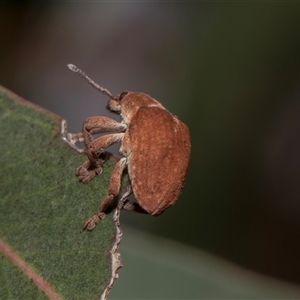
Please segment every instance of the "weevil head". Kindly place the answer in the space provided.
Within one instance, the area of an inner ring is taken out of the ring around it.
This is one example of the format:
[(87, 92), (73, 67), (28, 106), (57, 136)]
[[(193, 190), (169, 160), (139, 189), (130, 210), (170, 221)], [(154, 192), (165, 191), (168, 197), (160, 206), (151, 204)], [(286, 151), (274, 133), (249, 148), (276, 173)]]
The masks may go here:
[(160, 103), (148, 95), (140, 92), (131, 92), (125, 91), (110, 99), (108, 104), (108, 108), (112, 111), (120, 114), (125, 122), (125, 123), (129, 124), (132, 118), (138, 110), (139, 108), (144, 107), (155, 107), (153, 106), (159, 107), (165, 109)]
[(111, 93), (106, 89), (102, 87), (97, 84), (91, 79), (81, 70), (75, 66), (69, 63), (68, 68), (73, 72), (77, 73), (90, 83), (94, 87), (102, 93), (110, 97), (108, 104), (108, 108), (112, 111), (120, 114), (126, 124), (129, 124), (132, 118), (138, 110), (142, 107), (159, 107), (165, 109), (160, 103), (148, 95), (143, 93), (137, 92), (130, 92), (126, 91), (119, 94), (113, 97)]

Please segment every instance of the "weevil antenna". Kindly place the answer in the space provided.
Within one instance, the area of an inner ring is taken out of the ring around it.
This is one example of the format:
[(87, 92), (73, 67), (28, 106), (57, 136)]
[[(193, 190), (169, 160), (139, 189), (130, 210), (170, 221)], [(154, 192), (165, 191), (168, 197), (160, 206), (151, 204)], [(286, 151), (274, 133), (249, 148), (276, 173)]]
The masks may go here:
[(102, 87), (97, 84), (90, 78), (80, 69), (76, 67), (76, 66), (72, 64), (67, 64), (68, 68), (72, 71), (79, 74), (81, 76), (90, 84), (95, 88), (101, 92), (101, 93), (105, 94), (111, 98), (113, 98), (113, 95), (106, 89)]

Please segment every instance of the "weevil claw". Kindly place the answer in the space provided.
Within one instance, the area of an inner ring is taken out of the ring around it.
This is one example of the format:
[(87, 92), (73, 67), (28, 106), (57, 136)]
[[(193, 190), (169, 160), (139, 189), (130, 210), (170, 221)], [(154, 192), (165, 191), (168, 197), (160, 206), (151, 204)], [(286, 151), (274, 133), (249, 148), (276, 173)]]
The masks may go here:
[(92, 170), (88, 170), (84, 164), (82, 165), (76, 169), (75, 174), (79, 177), (79, 181), (82, 181), (83, 183), (87, 183), (90, 181), (96, 176), (101, 174), (103, 170), (101, 166), (91, 169)]
[(105, 215), (106, 214), (102, 212), (97, 214), (91, 217), (84, 223), (83, 228), (83, 229), (92, 230), (96, 227), (97, 223), (101, 220), (104, 219)]

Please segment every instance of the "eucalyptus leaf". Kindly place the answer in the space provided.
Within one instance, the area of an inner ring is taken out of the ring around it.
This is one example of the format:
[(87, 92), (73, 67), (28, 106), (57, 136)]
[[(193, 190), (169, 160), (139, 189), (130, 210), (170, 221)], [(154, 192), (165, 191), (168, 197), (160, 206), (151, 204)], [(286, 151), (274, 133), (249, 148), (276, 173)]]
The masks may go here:
[(79, 182), (75, 175), (75, 170), (86, 158), (75, 150), (62, 140), (61, 135), (62, 119), (55, 115), (22, 99), (4, 88), (0, 88), (0, 146), (1, 151), (0, 162), (1, 166), (0, 177), (0, 240), (3, 246), (0, 252), (0, 299), (47, 299), (52, 298), (38, 287), (30, 274), (21, 270), (8, 256), (3, 254), (3, 247), (8, 247), (10, 253), (22, 261), (38, 278), (42, 278), (51, 290), (61, 299), (99, 299), (111, 280), (112, 266), (111, 248), (115, 245), (116, 229), (112, 213), (101, 221), (93, 231), (82, 230), (82, 226), (85, 220), (96, 212), (101, 199), (105, 196), (109, 182), (110, 174), (115, 163), (115, 159), (109, 159), (105, 164), (103, 173), (86, 185)]

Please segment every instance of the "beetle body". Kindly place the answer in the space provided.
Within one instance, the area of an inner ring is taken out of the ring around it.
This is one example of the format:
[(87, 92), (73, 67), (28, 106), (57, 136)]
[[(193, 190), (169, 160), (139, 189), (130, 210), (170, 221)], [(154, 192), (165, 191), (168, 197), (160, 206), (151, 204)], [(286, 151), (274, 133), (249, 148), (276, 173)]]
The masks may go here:
[(190, 140), (189, 131), (186, 125), (181, 122), (171, 114), (160, 104), (148, 95), (141, 93), (129, 93), (122, 99), (131, 98), (141, 99), (143, 103), (134, 114), (124, 136), (120, 151), (127, 158), (128, 172), (132, 187), (135, 197), (142, 208), (152, 215), (159, 215), (177, 200), (184, 184), (190, 153)]
[[(117, 142), (121, 142), (120, 153), (123, 156), (116, 165), (112, 174), (108, 194), (101, 204), (97, 213), (86, 221), (84, 227), (90, 230), (94, 228), (97, 222), (104, 217), (108, 207), (120, 191), (121, 179), (124, 169), (127, 168), (133, 193), (137, 201), (136, 203), (128, 203), (123, 206), (127, 209), (146, 213), (156, 216), (160, 214), (178, 199), (184, 184), (190, 156), (190, 136), (188, 127), (175, 116), (168, 111), (157, 101), (148, 95), (137, 92), (124, 92), (114, 97), (109, 93), (110, 99), (107, 107), (112, 111), (120, 114), (122, 119), (120, 123), (106, 117), (90, 117), (83, 123), (83, 131), (77, 135), (77, 140), (83, 140), (87, 148), (88, 159), (75, 171), (80, 180), (86, 183), (102, 172), (103, 161), (100, 156), (104, 149)], [(114, 132), (95, 139), (93, 139), (93, 133)], [(88, 77), (82, 71), (84, 78)]]

